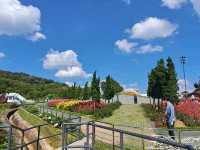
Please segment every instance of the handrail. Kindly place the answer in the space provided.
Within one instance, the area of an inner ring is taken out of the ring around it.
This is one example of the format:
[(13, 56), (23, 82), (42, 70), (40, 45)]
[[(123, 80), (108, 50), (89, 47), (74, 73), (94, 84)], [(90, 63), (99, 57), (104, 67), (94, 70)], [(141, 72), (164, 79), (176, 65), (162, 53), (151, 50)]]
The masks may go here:
[(163, 139), (159, 138), (146, 135), (136, 133), (122, 130), (120, 129), (113, 128), (101, 125), (100, 125), (93, 123), (94, 124), (88, 123), (91, 125), (101, 128), (117, 132), (125, 134), (132, 136), (133, 136), (144, 139), (154, 141), (156, 141), (160, 143), (166, 144), (177, 147), (184, 148), (189, 150), (193, 150), (195, 149), (191, 146), (193, 145), (189, 145), (175, 142), (176, 141), (166, 141), (166, 139)]

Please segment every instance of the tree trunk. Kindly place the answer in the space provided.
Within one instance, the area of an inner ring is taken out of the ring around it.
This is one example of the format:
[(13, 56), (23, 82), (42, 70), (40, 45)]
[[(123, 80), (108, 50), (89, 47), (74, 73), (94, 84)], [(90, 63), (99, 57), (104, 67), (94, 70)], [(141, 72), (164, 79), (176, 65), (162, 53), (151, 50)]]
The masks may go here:
[(153, 98), (153, 106), (155, 109), (155, 98)]

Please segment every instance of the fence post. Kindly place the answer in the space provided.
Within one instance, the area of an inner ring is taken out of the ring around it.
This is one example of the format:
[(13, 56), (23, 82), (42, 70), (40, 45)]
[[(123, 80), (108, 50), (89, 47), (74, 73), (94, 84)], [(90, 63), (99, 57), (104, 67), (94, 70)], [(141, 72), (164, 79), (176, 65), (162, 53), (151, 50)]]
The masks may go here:
[(39, 150), (39, 146), (40, 134), (40, 126), (38, 126), (38, 130), (37, 143), (36, 150)]
[(44, 113), (44, 103), (43, 105), (43, 115)]
[(120, 150), (124, 150), (124, 142), (123, 139), (124, 141), (123, 136), (123, 132), (120, 132)]
[(12, 141), (12, 126), (9, 126), (8, 139), (8, 150), (11, 149)]
[(86, 128), (87, 133), (86, 134), (87, 138), (86, 142), (88, 147), (89, 147), (89, 135), (90, 137), (89, 132), (89, 124), (87, 122), (87, 128), (86, 126), (87, 130)]
[(71, 122), (71, 113), (69, 113), (69, 119)]
[(115, 134), (114, 128), (114, 124), (112, 124), (113, 131), (112, 132), (113, 140), (112, 138), (113, 142), (113, 150), (115, 150), (115, 136), (114, 132)]
[(79, 117), (79, 121), (78, 121), (79, 123), (78, 136), (79, 141), (81, 138), (81, 117)]
[(178, 129), (178, 135), (179, 143), (181, 143), (181, 131), (182, 130)]
[(92, 127), (92, 150), (95, 146), (95, 122), (93, 122)]
[[(145, 150), (145, 148), (144, 139), (142, 137), (142, 149)], [(140, 134), (144, 134), (144, 123), (140, 126), (142, 126), (141, 132), (143, 132)], [(139, 126), (139, 125), (138, 124), (138, 126)]]
[(65, 147), (65, 138), (67, 141), (66, 136), (66, 128), (64, 122), (62, 125), (62, 150), (63, 150), (67, 149)]
[[(22, 131), (21, 144), (22, 146), (24, 142), (24, 130), (22, 130)], [(23, 147), (21, 147), (21, 150), (23, 150)]]
[(63, 115), (64, 117), (63, 109), (62, 111), (62, 121), (63, 119)]

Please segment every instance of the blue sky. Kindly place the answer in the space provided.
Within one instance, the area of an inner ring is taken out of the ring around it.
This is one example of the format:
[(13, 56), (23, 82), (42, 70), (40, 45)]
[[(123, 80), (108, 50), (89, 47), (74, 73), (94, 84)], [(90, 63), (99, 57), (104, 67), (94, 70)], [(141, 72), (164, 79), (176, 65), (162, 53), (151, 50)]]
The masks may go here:
[(198, 61), (200, 57), (200, 42), (199, 38), (200, 32), (200, 0), (194, 0), (100, 0), (67, 0), (54, 1), (44, 0), (40, 1), (36, 0), (0, 0), (0, 69), (28, 73), (34, 75), (52, 79), (62, 82), (77, 82), (81, 84), (90, 79), (91, 74), (95, 69), (102, 79), (107, 75), (110, 74), (117, 80), (127, 88), (137, 88), (145, 92), (147, 85), (147, 75), (158, 59), (163, 58), (172, 57), (176, 65), (177, 73), (181, 85), (182, 73), (182, 69), (180, 63), (180, 56), (184, 55), (188, 57), (186, 66), (187, 80), (191, 86), (194, 82), (199, 79), (200, 73), (199, 74), (200, 67)]

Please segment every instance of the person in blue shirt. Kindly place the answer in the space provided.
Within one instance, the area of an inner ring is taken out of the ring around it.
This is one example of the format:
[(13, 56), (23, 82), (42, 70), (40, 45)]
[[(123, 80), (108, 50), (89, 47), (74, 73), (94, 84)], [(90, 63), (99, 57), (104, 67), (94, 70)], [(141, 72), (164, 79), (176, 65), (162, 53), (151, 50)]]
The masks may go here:
[(166, 107), (165, 115), (166, 119), (166, 122), (169, 134), (174, 141), (175, 139), (175, 135), (174, 130), (175, 120), (176, 122), (175, 112), (174, 105), (170, 102), (170, 98), (165, 98), (163, 102), (165, 103)]

